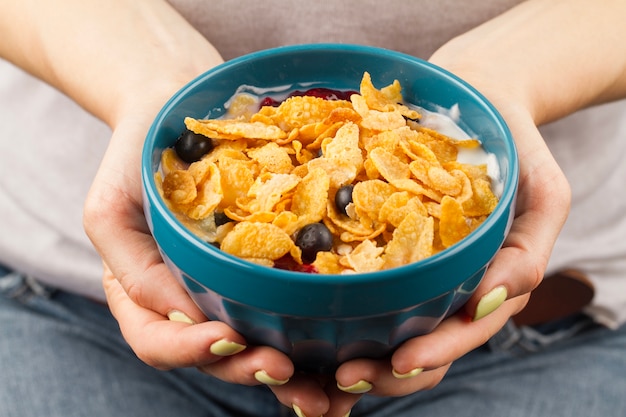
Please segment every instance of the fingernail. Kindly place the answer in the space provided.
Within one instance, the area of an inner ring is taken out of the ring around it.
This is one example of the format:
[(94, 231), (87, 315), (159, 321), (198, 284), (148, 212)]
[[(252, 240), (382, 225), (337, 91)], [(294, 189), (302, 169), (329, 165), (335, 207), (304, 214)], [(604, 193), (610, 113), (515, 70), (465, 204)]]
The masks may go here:
[(349, 417), (351, 413), (351, 410), (347, 412), (343, 417)]
[(210, 351), (214, 354), (220, 356), (228, 356), (233, 355), (242, 351), (247, 347), (241, 344), (223, 339), (222, 339), (213, 343), (210, 347)]
[(502, 286), (498, 286), (483, 296), (480, 300), (477, 306), (473, 321), (478, 320), (486, 316), (494, 311), (506, 300), (507, 296), (507, 291), (506, 287)]
[(188, 316), (184, 313), (180, 311), (176, 310), (171, 310), (167, 315), (168, 319), (171, 321), (186, 323), (191, 324), (195, 324), (195, 322)]
[(365, 393), (371, 390), (373, 386), (369, 381), (361, 380), (356, 383), (350, 386), (343, 386), (337, 383), (337, 387), (341, 390), (348, 393), (356, 394), (360, 394)]
[(264, 384), (272, 386), (278, 386), (283, 385), (289, 381), (289, 378), (282, 380), (278, 380), (269, 376), (269, 374), (264, 370), (260, 370), (255, 372), (254, 376), (256, 380)]
[(400, 373), (398, 372), (394, 369), (392, 369), (392, 373), (395, 378), (400, 379), (406, 379), (414, 377), (419, 374), (425, 369), (423, 368), (415, 368), (405, 373)]
[(298, 406), (294, 404), (292, 404), (292, 407), (295, 413), (298, 417), (306, 417), (306, 416)]

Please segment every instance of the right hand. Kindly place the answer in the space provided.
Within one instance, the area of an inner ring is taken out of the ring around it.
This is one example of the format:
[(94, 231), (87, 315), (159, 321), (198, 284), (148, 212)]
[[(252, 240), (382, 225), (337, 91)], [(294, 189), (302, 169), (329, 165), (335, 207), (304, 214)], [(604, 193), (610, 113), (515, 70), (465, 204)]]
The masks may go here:
[[(155, 104), (151, 113), (149, 103), (117, 126), (92, 186), (85, 205), (84, 222), (86, 231), (105, 262), (103, 283), (109, 307), (119, 324), (122, 334), (132, 349), (142, 361), (158, 369), (193, 367), (227, 382), (244, 385), (268, 384), (280, 402), (289, 407), (298, 406), (307, 416), (328, 415), (344, 416), (360, 397), (339, 391), (334, 381), (321, 380), (316, 376), (294, 374), (294, 367), (290, 359), (283, 353), (267, 346), (247, 346), (244, 338), (225, 323), (208, 320), (173, 276), (163, 261), (147, 225), (142, 206), (140, 168), (143, 139), (161, 103), (152, 99)], [(183, 312), (194, 324), (170, 320), (173, 312)], [(264, 371), (271, 379), (255, 378), (256, 371)], [(232, 350), (238, 345), (246, 348), (242, 351)]]

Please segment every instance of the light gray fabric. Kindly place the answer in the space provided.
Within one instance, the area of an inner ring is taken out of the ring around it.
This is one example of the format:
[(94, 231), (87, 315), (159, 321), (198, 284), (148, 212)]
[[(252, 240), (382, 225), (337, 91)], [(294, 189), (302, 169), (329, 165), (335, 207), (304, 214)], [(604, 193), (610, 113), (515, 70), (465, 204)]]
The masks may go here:
[(549, 266), (549, 272), (570, 268), (575, 268), (585, 272), (595, 284), (596, 292), (593, 305), (588, 311), (600, 322), (610, 327), (626, 321), (626, 195), (623, 188), (626, 178), (626, 99), (580, 112), (552, 124), (542, 127), (542, 132), (550, 148), (570, 182), (572, 189), (572, 209), (555, 247)]
[(98, 167), (110, 135), (108, 128), (50, 87), (19, 71), (11, 65), (0, 59), (0, 262), (37, 277), (49, 283), (97, 298), (103, 298), (101, 283), (101, 262), (82, 229), (82, 206), (93, 177)]
[(441, 45), (454, 36), (462, 33), (484, 21), (501, 13), (521, 0), (464, 1), (460, 0), (384, 0), (350, 0), (328, 1), (292, 0), (212, 0), (201, 2), (194, 0), (168, 0), (211, 41), (226, 59), (256, 50), (289, 44), (333, 42), (366, 44), (388, 48), (427, 58)]
[[(35, 276), (49, 284), (93, 297), (103, 298), (100, 282), (101, 263), (82, 229), (82, 204), (110, 135), (107, 127), (87, 114), (65, 97), (5, 62), (0, 61), (0, 236), (0, 262)], [(518, 3), (514, 0), (471, 2), (456, 0), (427, 1), (375, 0), (348, 0), (329, 2), (303, 0), (291, 1), (171, 0), (173, 4), (218, 48), (226, 59), (256, 50), (280, 45), (311, 42), (364, 43), (394, 49), (426, 58), (445, 41)], [(626, 100), (581, 112), (543, 128), (547, 142), (572, 183), (574, 202), (572, 213), (556, 246), (550, 265), (550, 272), (573, 266), (589, 273), (597, 286), (597, 295), (591, 310), (598, 320), (610, 327), (626, 320), (626, 215), (626, 199), (620, 185), (626, 177)]]

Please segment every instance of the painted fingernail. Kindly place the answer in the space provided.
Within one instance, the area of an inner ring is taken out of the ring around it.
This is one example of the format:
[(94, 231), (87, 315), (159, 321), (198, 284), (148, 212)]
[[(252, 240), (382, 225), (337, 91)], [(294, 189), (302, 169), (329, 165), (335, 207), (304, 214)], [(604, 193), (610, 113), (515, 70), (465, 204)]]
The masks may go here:
[(223, 339), (222, 339), (213, 343), (210, 347), (210, 351), (214, 354), (220, 356), (230, 356), (240, 352), (244, 350), (247, 347), (241, 344)]
[(184, 313), (178, 310), (171, 310), (167, 315), (168, 319), (171, 321), (186, 323), (191, 324), (195, 324), (195, 322), (188, 316)]
[(507, 296), (507, 291), (506, 287), (502, 286), (498, 286), (483, 296), (480, 300), (477, 306), (473, 321), (476, 321), (486, 316), (494, 311), (506, 300)]
[(361, 380), (356, 383), (350, 386), (343, 386), (337, 382), (337, 387), (341, 390), (348, 393), (357, 394), (362, 394), (367, 392), (371, 390), (373, 386), (369, 381)]
[(349, 417), (351, 413), (351, 410), (347, 412), (343, 417)]
[(292, 408), (293, 408), (295, 414), (299, 417), (306, 417), (306, 416), (303, 412), (300, 407), (299, 408), (296, 404), (292, 404)]
[(278, 386), (283, 385), (289, 381), (289, 378), (283, 380), (279, 380), (271, 377), (265, 370), (260, 370), (255, 372), (254, 376), (256, 380), (264, 384), (272, 386)]
[(425, 368), (415, 368), (405, 373), (400, 373), (398, 372), (394, 369), (392, 369), (392, 373), (395, 378), (400, 379), (406, 379), (414, 377), (421, 373), (424, 369)]

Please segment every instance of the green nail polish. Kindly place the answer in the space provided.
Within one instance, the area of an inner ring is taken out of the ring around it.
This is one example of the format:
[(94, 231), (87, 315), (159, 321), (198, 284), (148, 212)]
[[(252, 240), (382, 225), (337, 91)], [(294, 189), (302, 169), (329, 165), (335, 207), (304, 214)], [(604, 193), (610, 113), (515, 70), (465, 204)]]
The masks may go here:
[(337, 383), (337, 387), (341, 390), (348, 393), (358, 394), (362, 394), (368, 392), (373, 388), (372, 384), (364, 380), (361, 380), (356, 383), (350, 386), (343, 386)]
[(474, 321), (478, 320), (486, 316), (494, 311), (506, 300), (507, 296), (507, 291), (506, 287), (502, 286), (498, 286), (483, 296), (480, 300), (477, 306), (474, 318)]
[(256, 380), (264, 384), (272, 386), (278, 386), (283, 385), (289, 381), (289, 378), (282, 380), (278, 380), (269, 376), (269, 374), (264, 370), (260, 370), (256, 372), (255, 372), (254, 376)]
[(167, 315), (168, 319), (171, 321), (180, 322), (190, 324), (195, 324), (195, 322), (188, 316), (184, 313), (180, 311), (176, 310), (171, 310)]
[(244, 350), (247, 347), (238, 343), (229, 341), (224, 339), (214, 342), (210, 347), (210, 351), (214, 354), (220, 356), (230, 356), (240, 352)]
[(297, 405), (293, 404), (292, 403), (292, 407), (295, 413), (298, 417), (306, 417), (304, 413), (302, 411)]
[(422, 368), (415, 368), (405, 373), (399, 373), (394, 369), (392, 369), (392, 373), (395, 378), (400, 379), (406, 379), (411, 378), (421, 373), (424, 369)]

